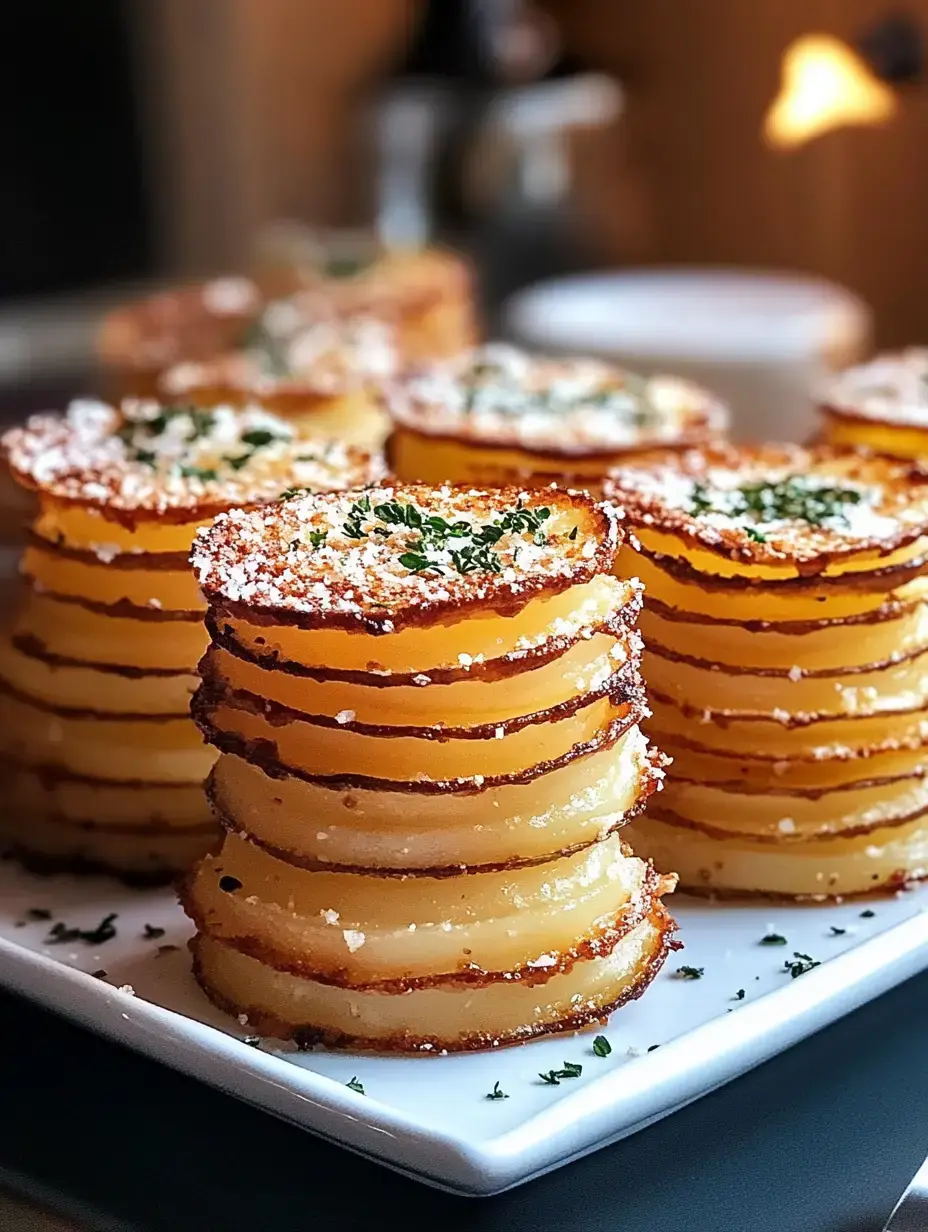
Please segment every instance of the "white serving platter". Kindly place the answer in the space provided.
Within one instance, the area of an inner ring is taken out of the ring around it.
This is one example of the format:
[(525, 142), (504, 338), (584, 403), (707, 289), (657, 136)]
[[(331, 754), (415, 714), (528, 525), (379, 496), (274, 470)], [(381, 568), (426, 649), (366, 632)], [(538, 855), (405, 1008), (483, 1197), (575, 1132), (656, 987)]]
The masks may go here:
[[(134, 891), (104, 880), (35, 877), (0, 862), (0, 984), (107, 1036), (310, 1131), (435, 1186), (468, 1195), (490, 1195), (525, 1181), (630, 1134), (717, 1087), (928, 966), (928, 890), (827, 907), (718, 904), (676, 896), (672, 902), (685, 946), (666, 966), (644, 998), (614, 1015), (608, 1027), (489, 1053), (458, 1056), (383, 1057), (318, 1051), (299, 1053), (264, 1040), (258, 1047), (243, 1042), (249, 1027), (215, 1012), (191, 980), (186, 949), (190, 928), (169, 890)], [(54, 923), (89, 930), (114, 911), (117, 935), (103, 944), (46, 943)], [(582, 1075), (548, 1086), (537, 1076), (569, 1061), (582, 1064)], [(783, 968), (797, 951), (822, 963), (795, 979)], [(609, 1057), (597, 1057), (591, 1045), (599, 1032), (612, 1044)], [(704, 969), (701, 979), (684, 979), (674, 973), (682, 965)], [(768, 932), (786, 936), (787, 945), (758, 944)], [(165, 930), (163, 935), (145, 940), (145, 924)], [(496, 1082), (509, 1098), (486, 1099)], [(364, 1086), (364, 1096), (345, 1085), (354, 1077)], [(51, 920), (30, 918), (35, 909), (51, 912)]]

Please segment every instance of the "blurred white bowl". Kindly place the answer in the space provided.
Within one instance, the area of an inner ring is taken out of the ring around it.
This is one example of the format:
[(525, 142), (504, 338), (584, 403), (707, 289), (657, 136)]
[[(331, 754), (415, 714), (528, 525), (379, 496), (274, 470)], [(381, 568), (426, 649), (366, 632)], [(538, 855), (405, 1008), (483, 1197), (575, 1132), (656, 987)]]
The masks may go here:
[(820, 280), (796, 275), (723, 269), (695, 268), (636, 270), (573, 277), (537, 284), (511, 298), (503, 308), (504, 333), (526, 346), (547, 351), (592, 354), (611, 358), (644, 375), (660, 371), (688, 377), (714, 390), (731, 404), (735, 439), (759, 439), (804, 440), (816, 430), (812, 391), (826, 372), (853, 362), (869, 352), (871, 344), (871, 312), (862, 300), (842, 287)]

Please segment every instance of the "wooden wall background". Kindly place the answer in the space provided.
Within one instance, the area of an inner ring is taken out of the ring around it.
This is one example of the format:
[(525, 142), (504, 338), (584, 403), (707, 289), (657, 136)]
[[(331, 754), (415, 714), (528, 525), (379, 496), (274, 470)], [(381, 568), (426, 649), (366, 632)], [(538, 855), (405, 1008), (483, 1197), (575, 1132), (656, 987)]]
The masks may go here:
[[(832, 278), (859, 292), (875, 309), (879, 344), (891, 346), (928, 338), (928, 83), (902, 89), (900, 116), (884, 129), (837, 130), (791, 152), (769, 150), (759, 138), (763, 115), (779, 86), (780, 56), (792, 39), (809, 32), (828, 32), (850, 42), (895, 7), (882, 0), (595, 0), (550, 0), (547, 7), (556, 15), (570, 47), (590, 63), (617, 73), (626, 88), (626, 109), (616, 161), (620, 178), (632, 176), (636, 226), (603, 220), (609, 250), (616, 259), (665, 263), (720, 263), (800, 269)], [(905, 7), (928, 34), (928, 0), (912, 0)]]
[[(849, 41), (893, 9), (887, 0), (542, 0), (561, 25), (568, 47), (590, 65), (618, 75), (626, 91), (626, 112), (615, 130), (579, 143), (581, 207), (601, 236), (605, 258), (624, 263), (718, 263), (805, 270), (834, 279), (861, 293), (876, 310), (878, 341), (886, 346), (928, 338), (928, 83), (903, 89), (901, 115), (885, 129), (839, 130), (792, 152), (766, 149), (759, 135), (764, 111), (778, 89), (780, 60), (785, 47), (800, 34), (824, 30)], [(136, 16), (148, 127), (154, 135), (152, 180), (161, 208), (165, 265), (178, 272), (237, 263), (257, 225), (279, 215), (334, 221), (357, 209), (363, 155), (355, 140), (357, 109), (367, 87), (407, 37), (418, 8), (414, 0), (127, 0)], [(906, 9), (928, 30), (928, 0), (909, 0)]]

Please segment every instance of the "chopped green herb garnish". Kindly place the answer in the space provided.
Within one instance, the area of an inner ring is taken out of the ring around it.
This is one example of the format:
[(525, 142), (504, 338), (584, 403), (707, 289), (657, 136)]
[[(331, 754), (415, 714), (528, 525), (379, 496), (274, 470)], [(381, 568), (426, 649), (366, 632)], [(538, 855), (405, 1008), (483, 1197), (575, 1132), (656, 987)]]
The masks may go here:
[(191, 465), (179, 464), (178, 469), (179, 473), (182, 478), (194, 478), (206, 482), (216, 481), (218, 478), (218, 472), (216, 468), (202, 468)]
[(496, 1101), (509, 1098), (507, 1093), (503, 1092), (498, 1081), (494, 1083), (492, 1091), (488, 1092), (485, 1097), (490, 1100)]
[(558, 1070), (553, 1069), (545, 1073), (539, 1073), (539, 1077), (546, 1085), (559, 1085), (561, 1079), (570, 1079), (579, 1077), (582, 1073), (582, 1064), (565, 1061), (562, 1068)]
[(848, 929), (842, 928), (832, 925), (830, 928), (830, 932), (832, 936), (842, 936), (846, 934)]
[(575, 541), (579, 532), (579, 526), (575, 525), (572, 529), (567, 538), (571, 541)]
[(755, 528), (746, 524), (743, 528), (748, 537), (752, 540), (759, 543), (767, 543), (767, 536), (760, 532)]
[(363, 1084), (359, 1081), (357, 1077), (353, 1076), (351, 1080), (346, 1084), (347, 1088), (359, 1094), (364, 1095), (365, 1091)]
[(746, 994), (744, 988), (738, 989), (735, 995), (732, 999), (735, 1000), (740, 1001), (744, 1000)]
[(766, 946), (779, 946), (788, 944), (785, 936), (773, 933), (769, 933), (762, 937), (758, 944)]
[(715, 513), (737, 518), (750, 513), (762, 524), (777, 521), (800, 521), (819, 527), (830, 521), (848, 522), (846, 507), (859, 504), (864, 496), (858, 489), (833, 485), (816, 485), (803, 475), (794, 475), (775, 482), (755, 482), (724, 491), (714, 491), (702, 482), (694, 482), (688, 510), (693, 514)]
[(653, 1044), (647, 1048), (647, 1052), (652, 1052), (656, 1050), (660, 1047), (660, 1044)]
[(288, 439), (269, 429), (252, 429), (242, 434), (241, 438), (242, 443), (255, 449), (263, 448), (275, 442)]
[(327, 538), (327, 531), (309, 531), (304, 533), (304, 539), (308, 541), (310, 546), (315, 549), (322, 547), (325, 543)]
[(866, 909), (860, 912), (860, 918), (866, 919), (870, 919), (875, 918), (876, 914), (872, 909)]
[(45, 941), (45, 945), (63, 944), (80, 940), (89, 945), (98, 946), (116, 937), (117, 931), (113, 923), (117, 918), (117, 913), (110, 913), (103, 918), (95, 928), (86, 930), (75, 927), (69, 927), (61, 922), (55, 923)]
[(611, 1044), (605, 1036), (599, 1035), (593, 1041), (592, 1049), (595, 1056), (602, 1058), (606, 1057), (611, 1054), (612, 1050)]
[(431, 569), (438, 573), (442, 573), (442, 567), (425, 556), (417, 553), (409, 552), (399, 555), (399, 563), (404, 567), (415, 573), (426, 571)]
[(808, 955), (798, 952), (794, 952), (794, 961), (785, 960), (783, 971), (788, 972), (794, 979), (820, 965), (820, 962), (813, 959)]
[(701, 978), (704, 974), (704, 968), (684, 965), (678, 968), (676, 972), (677, 978), (688, 980), (696, 980)]

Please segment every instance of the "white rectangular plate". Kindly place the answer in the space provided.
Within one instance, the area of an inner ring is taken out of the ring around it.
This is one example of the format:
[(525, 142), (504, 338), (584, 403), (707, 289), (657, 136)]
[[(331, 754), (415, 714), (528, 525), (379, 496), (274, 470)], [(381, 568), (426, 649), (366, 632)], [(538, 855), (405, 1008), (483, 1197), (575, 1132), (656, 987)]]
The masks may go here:
[[(306, 1129), (436, 1186), (475, 1196), (502, 1191), (631, 1133), (740, 1074), (928, 965), (928, 890), (829, 907), (713, 904), (676, 895), (672, 903), (686, 949), (671, 958), (643, 999), (615, 1014), (604, 1033), (613, 1051), (603, 1059), (593, 1053), (594, 1030), (484, 1054), (458, 1056), (376, 1057), (317, 1051), (302, 1054), (264, 1041), (258, 1048), (242, 1042), (249, 1028), (214, 1011), (191, 980), (186, 947), (190, 929), (170, 891), (132, 891), (101, 879), (35, 878), (0, 862), (0, 983), (90, 1028)], [(90, 929), (114, 911), (118, 936), (100, 946), (77, 943), (46, 944), (53, 922)], [(548, 1086), (537, 1076), (568, 1061), (582, 1064), (582, 1076)], [(783, 967), (799, 951), (822, 964), (795, 979)], [(760, 938), (771, 931), (787, 937), (786, 946), (761, 946)], [(683, 979), (675, 973), (681, 965), (704, 969), (701, 979)], [(144, 939), (145, 924), (165, 929), (163, 937)], [(486, 1099), (497, 1081), (508, 1099)], [(51, 921), (30, 918), (35, 908), (51, 911)], [(354, 1077), (364, 1085), (365, 1096), (345, 1086)]]

